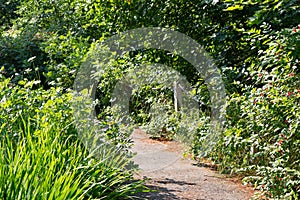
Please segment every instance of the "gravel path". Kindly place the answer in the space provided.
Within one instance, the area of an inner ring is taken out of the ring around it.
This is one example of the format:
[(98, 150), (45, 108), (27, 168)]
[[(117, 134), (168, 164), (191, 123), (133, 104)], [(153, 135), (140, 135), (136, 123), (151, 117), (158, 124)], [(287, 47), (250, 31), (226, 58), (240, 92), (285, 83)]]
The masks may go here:
[(141, 170), (136, 176), (137, 179), (148, 178), (146, 185), (150, 188), (159, 191), (140, 195), (139, 197), (146, 199), (161, 200), (169, 199), (202, 200), (249, 200), (253, 194), (253, 189), (241, 185), (239, 180), (227, 178), (220, 174), (207, 168), (195, 166), (195, 162), (182, 158), (182, 148), (177, 142), (162, 142), (149, 139), (148, 135), (138, 129), (136, 129), (132, 135), (132, 138), (134, 142), (133, 152), (137, 153), (134, 159), (135, 163), (138, 164)]

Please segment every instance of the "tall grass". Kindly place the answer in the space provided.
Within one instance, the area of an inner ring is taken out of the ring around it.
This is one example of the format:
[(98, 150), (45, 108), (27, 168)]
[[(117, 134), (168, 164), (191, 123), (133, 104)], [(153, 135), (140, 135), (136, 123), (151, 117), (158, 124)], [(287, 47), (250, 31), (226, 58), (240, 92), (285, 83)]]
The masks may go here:
[(121, 199), (132, 198), (134, 194), (143, 190), (142, 181), (133, 181), (133, 168), (127, 169), (130, 160), (122, 154), (106, 146), (99, 146), (96, 152), (88, 152), (82, 143), (76, 136), (76, 131), (72, 123), (71, 111), (68, 102), (70, 98), (70, 94), (63, 94), (54, 89), (48, 91), (38, 90), (29, 90), (25, 88), (16, 87), (12, 88), (7, 87), (9, 82), (0, 82), (0, 139), (0, 200), (47, 199), (47, 200), (84, 199)]
[(96, 198), (105, 199), (114, 199), (125, 198), (141, 189), (141, 182), (128, 182), (131, 177), (131, 172), (124, 170), (129, 161), (117, 154), (112, 150), (100, 151), (108, 154), (101, 157), (106, 157), (107, 159), (98, 160), (88, 153), (80, 143), (70, 136), (66, 139), (56, 133), (62, 132), (54, 124), (43, 128), (39, 125), (32, 131), (30, 119), (24, 123), (25, 130), (20, 130), (24, 136), (17, 141), (4, 132), (5, 126), (2, 126), (1, 135), (6, 135), (0, 143), (0, 177), (0, 199), (12, 199), (16, 200), (20, 199), (55, 199), (55, 200)]

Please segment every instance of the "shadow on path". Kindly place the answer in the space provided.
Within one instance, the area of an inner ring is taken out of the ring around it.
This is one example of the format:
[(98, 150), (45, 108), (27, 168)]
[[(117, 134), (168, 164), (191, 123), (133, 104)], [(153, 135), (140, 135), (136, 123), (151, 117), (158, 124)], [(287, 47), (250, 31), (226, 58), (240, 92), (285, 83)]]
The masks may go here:
[(253, 189), (245, 187), (239, 182), (235, 183), (216, 172), (195, 164), (192, 160), (182, 158), (182, 149), (179, 143), (173, 142), (165, 142), (152, 140), (142, 131), (137, 129), (132, 136), (134, 143), (132, 151), (138, 154), (133, 159), (134, 163), (138, 165), (140, 169), (138, 173), (134, 175), (137, 180), (146, 180), (145, 186), (149, 188), (151, 191), (147, 193), (139, 193), (135, 195), (138, 199), (161, 200), (179, 200), (177, 199), (186, 200), (249, 200), (253, 195)]
[(145, 193), (141, 193), (134, 195), (137, 197), (142, 199), (153, 200), (168, 200), (172, 199), (176, 200), (180, 199), (174, 193), (174, 192), (178, 192), (177, 190), (173, 190), (169, 189), (166, 187), (156, 186), (148, 184), (144, 185), (149, 188), (151, 191), (152, 192)]
[(165, 180), (157, 181), (156, 181), (157, 183), (168, 184), (173, 184), (182, 185), (180, 186), (185, 185), (196, 185), (195, 183), (191, 183), (183, 181), (177, 181), (173, 179), (165, 178)]

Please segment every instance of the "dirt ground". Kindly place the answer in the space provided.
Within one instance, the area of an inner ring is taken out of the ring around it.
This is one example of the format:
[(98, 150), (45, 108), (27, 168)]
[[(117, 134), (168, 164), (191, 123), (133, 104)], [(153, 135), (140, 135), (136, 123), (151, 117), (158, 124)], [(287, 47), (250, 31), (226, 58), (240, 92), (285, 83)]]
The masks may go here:
[(157, 191), (139, 195), (137, 196), (144, 199), (163, 200), (169, 199), (200, 200), (248, 200), (253, 196), (254, 192), (251, 187), (243, 186), (239, 180), (235, 178), (228, 178), (208, 168), (197, 166), (195, 161), (187, 159), (183, 159), (182, 155), (183, 149), (180, 144), (172, 141), (162, 141), (151, 140), (143, 131), (136, 129), (132, 135), (132, 138), (134, 142), (133, 152), (137, 153), (134, 159), (134, 162), (139, 165), (140, 170), (136, 177), (138, 179), (147, 178), (146, 184), (148, 187)]

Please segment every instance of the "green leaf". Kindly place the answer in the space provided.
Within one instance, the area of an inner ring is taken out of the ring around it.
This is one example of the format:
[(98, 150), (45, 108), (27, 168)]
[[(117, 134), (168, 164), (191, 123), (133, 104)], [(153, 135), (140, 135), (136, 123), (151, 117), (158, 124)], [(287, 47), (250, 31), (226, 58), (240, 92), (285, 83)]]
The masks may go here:
[(21, 80), (17, 83), (20, 85), (25, 85), (27, 83), (23, 80)]
[(244, 6), (240, 5), (236, 5), (228, 7), (225, 11), (229, 11), (238, 10), (243, 10)]

